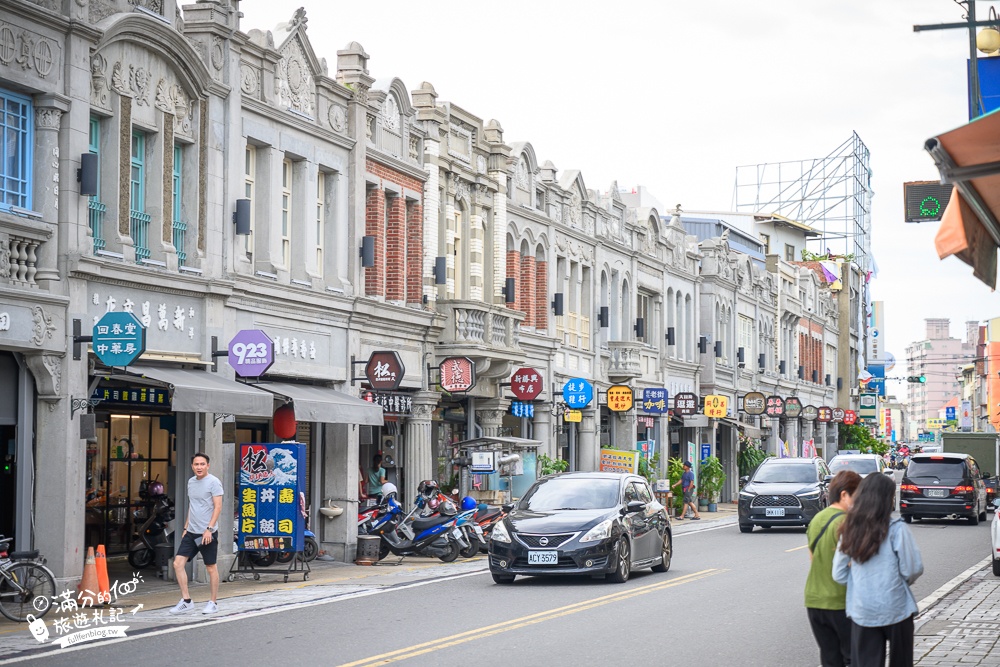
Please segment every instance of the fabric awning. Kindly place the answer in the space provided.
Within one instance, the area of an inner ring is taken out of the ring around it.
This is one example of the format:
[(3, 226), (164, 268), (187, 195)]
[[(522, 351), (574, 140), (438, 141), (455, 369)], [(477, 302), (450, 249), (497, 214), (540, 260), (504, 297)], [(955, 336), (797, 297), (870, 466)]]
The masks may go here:
[(992, 287), (996, 286), (996, 254), (1000, 241), (1000, 142), (1000, 112), (994, 112), (974, 120), (966, 125), (927, 140), (925, 147), (936, 163), (942, 182), (955, 184), (956, 188), (943, 217), (936, 244), (939, 256), (943, 258), (953, 254), (972, 266), (976, 277)]
[(174, 412), (206, 412), (244, 416), (270, 417), (273, 413), (273, 399), (269, 394), (210, 372), (185, 369), (131, 366), (126, 375), (151, 379), (168, 385), (171, 389), (171, 405)]
[(353, 424), (379, 426), (383, 425), (383, 408), (378, 404), (369, 402), (329, 388), (318, 386), (276, 382), (263, 382), (252, 386), (293, 403), (296, 421), (336, 424)]

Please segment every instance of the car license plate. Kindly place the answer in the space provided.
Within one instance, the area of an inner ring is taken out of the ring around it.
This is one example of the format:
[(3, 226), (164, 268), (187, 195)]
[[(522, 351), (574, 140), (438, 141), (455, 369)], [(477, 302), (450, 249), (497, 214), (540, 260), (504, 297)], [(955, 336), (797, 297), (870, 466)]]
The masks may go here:
[(475, 531), (479, 537), (483, 537), (484, 533), (482, 527), (478, 525), (474, 526)]
[(765, 508), (765, 517), (785, 517), (785, 508)]
[(946, 489), (927, 489), (927, 497), (936, 497), (940, 498), (942, 497), (946, 497), (948, 493)]
[(558, 551), (529, 551), (528, 556), (528, 561), (529, 565), (558, 565)]

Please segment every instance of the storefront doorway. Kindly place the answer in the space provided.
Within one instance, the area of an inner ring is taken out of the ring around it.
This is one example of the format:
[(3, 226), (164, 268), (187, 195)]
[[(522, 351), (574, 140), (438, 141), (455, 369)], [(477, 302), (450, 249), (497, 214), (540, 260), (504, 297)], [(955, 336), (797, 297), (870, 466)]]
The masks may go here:
[(0, 535), (11, 537), (15, 536), (17, 499), (17, 434), (18, 412), (18, 388), (19, 366), (11, 353), (0, 353), (0, 456), (0, 521)]

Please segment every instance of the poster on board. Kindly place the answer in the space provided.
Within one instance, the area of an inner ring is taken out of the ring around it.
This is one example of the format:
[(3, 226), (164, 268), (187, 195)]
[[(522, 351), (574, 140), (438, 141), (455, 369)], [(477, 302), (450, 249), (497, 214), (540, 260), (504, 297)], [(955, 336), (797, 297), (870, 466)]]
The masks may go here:
[(238, 549), (243, 550), (255, 550), (301, 552), (304, 546), (304, 520), (300, 512), (299, 493), (305, 491), (306, 448), (302, 443), (287, 442), (278, 444), (240, 444), (239, 490), (237, 500)]

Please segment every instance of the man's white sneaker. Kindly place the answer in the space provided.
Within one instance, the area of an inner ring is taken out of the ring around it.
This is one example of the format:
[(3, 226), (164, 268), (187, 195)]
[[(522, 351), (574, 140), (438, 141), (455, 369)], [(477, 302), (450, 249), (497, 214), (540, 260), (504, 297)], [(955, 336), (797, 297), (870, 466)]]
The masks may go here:
[(182, 598), (174, 607), (169, 610), (169, 614), (180, 614), (192, 611), (195, 607), (194, 603), (186, 601)]
[(206, 602), (206, 604), (202, 612), (204, 614), (213, 614), (218, 611), (218, 607), (216, 603), (212, 601)]

